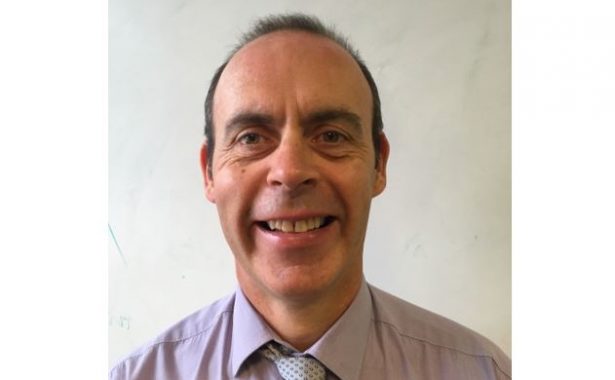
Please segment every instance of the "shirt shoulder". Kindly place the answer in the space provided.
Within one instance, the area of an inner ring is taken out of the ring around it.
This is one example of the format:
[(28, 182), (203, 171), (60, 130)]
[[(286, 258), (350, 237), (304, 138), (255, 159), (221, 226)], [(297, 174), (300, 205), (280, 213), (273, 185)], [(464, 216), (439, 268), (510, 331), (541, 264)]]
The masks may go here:
[[(209, 350), (225, 350), (224, 345), (217, 344), (226, 339), (229, 332), (228, 326), (232, 319), (235, 293), (213, 303), (187, 316), (167, 329), (152, 341), (136, 350), (120, 361), (111, 369), (109, 378), (114, 380), (127, 379), (151, 379), (164, 378), (169, 375), (181, 373), (185, 367)], [(210, 356), (223, 355), (225, 352), (214, 353), (210, 352)]]
[(374, 322), (377, 329), (392, 331), (403, 340), (412, 340), (426, 345), (441, 351), (447, 351), (455, 355), (462, 355), (474, 357), (481, 360), (490, 359), (494, 364), (497, 370), (502, 372), (506, 378), (511, 378), (511, 363), (509, 358), (502, 350), (489, 340), (476, 332), (451, 320), (401, 299), (370, 285), (374, 312)]

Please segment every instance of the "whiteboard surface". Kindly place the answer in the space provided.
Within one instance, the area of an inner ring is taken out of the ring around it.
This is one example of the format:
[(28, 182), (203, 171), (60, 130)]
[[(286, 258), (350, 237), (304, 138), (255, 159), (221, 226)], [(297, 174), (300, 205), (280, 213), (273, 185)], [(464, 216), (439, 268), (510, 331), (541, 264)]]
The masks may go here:
[(381, 95), (385, 130), (391, 145), (387, 190), (373, 201), (364, 254), (365, 275), (369, 282), (404, 299), (455, 320), (490, 338), (510, 355), (511, 348), (510, 67), (510, 2), (492, 0), (402, 1), (281, 1), (182, 1), (109, 0), (109, 363), (114, 363), (186, 315), (235, 290), (233, 258), (223, 237), (214, 206), (206, 202), (198, 159), (203, 137), (203, 104), (209, 80), (239, 36), (255, 18), (270, 13), (301, 11), (316, 15), (350, 37), (375, 77)]

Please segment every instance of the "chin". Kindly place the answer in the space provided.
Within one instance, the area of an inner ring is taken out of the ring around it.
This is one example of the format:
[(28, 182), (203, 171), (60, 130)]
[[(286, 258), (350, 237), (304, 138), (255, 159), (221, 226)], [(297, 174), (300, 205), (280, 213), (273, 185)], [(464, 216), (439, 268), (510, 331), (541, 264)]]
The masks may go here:
[(330, 274), (321, 273), (317, 274), (313, 271), (295, 271), (291, 269), (278, 276), (271, 279), (267, 285), (270, 290), (279, 297), (289, 299), (303, 299), (318, 298), (332, 290), (334, 282)]

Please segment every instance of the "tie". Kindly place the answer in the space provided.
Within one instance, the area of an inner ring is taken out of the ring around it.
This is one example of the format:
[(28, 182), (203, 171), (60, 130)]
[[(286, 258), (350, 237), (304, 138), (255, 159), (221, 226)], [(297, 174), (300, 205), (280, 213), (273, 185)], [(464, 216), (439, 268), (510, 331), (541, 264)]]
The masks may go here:
[(274, 362), (280, 374), (284, 380), (325, 380), (326, 374), (324, 367), (314, 358), (308, 355), (300, 355), (274, 342), (271, 342), (259, 350), (261, 354)]

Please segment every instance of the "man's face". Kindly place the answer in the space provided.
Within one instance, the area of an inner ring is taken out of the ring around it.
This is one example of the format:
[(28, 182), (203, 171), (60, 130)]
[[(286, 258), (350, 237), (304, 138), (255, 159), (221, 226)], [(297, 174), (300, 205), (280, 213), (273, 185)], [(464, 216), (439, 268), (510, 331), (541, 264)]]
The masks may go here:
[(301, 32), (284, 31), (269, 34), (247, 44), (231, 60), (219, 80), (214, 99), (213, 115), (215, 139), (213, 162), (207, 163), (203, 152), (204, 174), (207, 164), (212, 164), (212, 177), (206, 176), (207, 198), (216, 204), (225, 236), (235, 256), (238, 280), (245, 291), (268, 297), (301, 299), (356, 288), (362, 279), (362, 252), (371, 199), (384, 189), (388, 144), (382, 134), (383, 151), (377, 165), (372, 139), (372, 99), (368, 84), (352, 57), (336, 44), (324, 38)]

